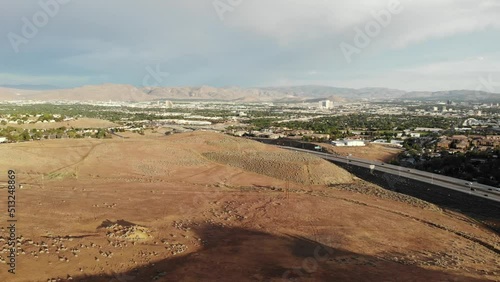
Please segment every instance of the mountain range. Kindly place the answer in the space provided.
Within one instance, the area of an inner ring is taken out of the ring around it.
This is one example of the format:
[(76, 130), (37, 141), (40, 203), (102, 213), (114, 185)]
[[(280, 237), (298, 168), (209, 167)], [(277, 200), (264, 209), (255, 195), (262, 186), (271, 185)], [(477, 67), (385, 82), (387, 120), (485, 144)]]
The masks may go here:
[(444, 101), (448, 100), (478, 102), (500, 102), (500, 93), (493, 93), (470, 90), (458, 90), (433, 92), (429, 91), (419, 91), (409, 92), (401, 90), (385, 88), (363, 88), (359, 89), (324, 86), (304, 86), (245, 88), (237, 87), (213, 87), (209, 86), (191, 87), (136, 87), (131, 85), (113, 84), (104, 84), (102, 85), (91, 85), (68, 89), (44, 89), (51, 86), (38, 87), (34, 85), (20, 87), (13, 86), (5, 87), (0, 87), (0, 101), (30, 100), (45, 101), (63, 100), (72, 101), (131, 101), (135, 102), (161, 100), (183, 100), (249, 102), (315, 102), (327, 99), (338, 102), (357, 101), (419, 100), (426, 101)]

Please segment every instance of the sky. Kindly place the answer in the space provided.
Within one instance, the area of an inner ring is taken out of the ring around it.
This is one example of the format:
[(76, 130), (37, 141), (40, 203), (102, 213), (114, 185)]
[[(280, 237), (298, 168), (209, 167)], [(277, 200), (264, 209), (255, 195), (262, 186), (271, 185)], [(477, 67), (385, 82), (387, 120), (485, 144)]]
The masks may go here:
[(67, 87), (106, 83), (129, 84), (137, 86), (236, 86), (245, 87), (315, 85), (358, 88), (369, 87), (384, 87), (413, 91), (436, 91), (462, 89), (479, 90), (500, 93), (500, 0), (242, 0), (100, 0), (0, 0), (0, 85), (25, 84), (40, 84)]

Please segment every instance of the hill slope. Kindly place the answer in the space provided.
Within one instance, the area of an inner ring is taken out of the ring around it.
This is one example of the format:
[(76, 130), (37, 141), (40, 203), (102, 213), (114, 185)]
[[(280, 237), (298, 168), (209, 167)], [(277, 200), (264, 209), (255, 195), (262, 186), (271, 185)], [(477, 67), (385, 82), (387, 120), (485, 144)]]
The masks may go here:
[(486, 102), (500, 102), (500, 94), (466, 90), (461, 90), (434, 92), (407, 92), (400, 90), (384, 88), (365, 88), (357, 89), (322, 86), (265, 87), (257, 88), (223, 87), (219, 88), (207, 86), (195, 87), (151, 87), (139, 88), (129, 85), (105, 84), (101, 85), (86, 86), (70, 89), (42, 90), (28, 90), (0, 87), (0, 100), (43, 100), (47, 101), (56, 100), (87, 101), (145, 101), (166, 99), (167, 100), (225, 101), (242, 102), (315, 102), (328, 99), (338, 102), (382, 100), (411, 100), (444, 101), (448, 100), (459, 101)]
[[(251, 141), (208, 132), (197, 132), (168, 136), (157, 134), (117, 140), (52, 140), (0, 145), (0, 170), (13, 169), (23, 188), (19, 190), (18, 233), (19, 263), (16, 276), (8, 276), (7, 264), (0, 264), (0, 281), (45, 281), (52, 279), (83, 281), (109, 281), (113, 280), (162, 281), (280, 281), (284, 278), (302, 277), (304, 281), (386, 281), (396, 278), (400, 281), (481, 281), (497, 279), (499, 258), (498, 235), (469, 218), (403, 195), (381, 189), (371, 184), (355, 179), (346, 171), (324, 161)], [(297, 173), (300, 166), (318, 169), (318, 174)], [(1, 240), (0, 245), (5, 251), (7, 241)], [(331, 185), (318, 184), (317, 179), (325, 183), (339, 183)], [(5, 253), (0, 255), (1, 261), (6, 259)]]

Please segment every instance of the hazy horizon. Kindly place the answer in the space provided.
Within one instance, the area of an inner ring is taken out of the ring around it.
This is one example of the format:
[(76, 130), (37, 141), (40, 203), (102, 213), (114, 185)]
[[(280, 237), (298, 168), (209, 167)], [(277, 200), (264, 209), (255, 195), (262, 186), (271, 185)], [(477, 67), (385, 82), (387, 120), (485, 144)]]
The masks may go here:
[[(0, 87), (14, 89), (23, 90), (44, 91), (59, 90), (79, 88), (89, 86), (121, 85), (125, 85), (134, 87), (139, 88), (148, 87), (171, 88), (195, 88), (208, 87), (219, 88), (256, 89), (270, 88), (315, 87), (326, 87), (348, 89), (360, 90), (365, 89), (382, 89), (403, 91), (411, 93), (412, 92), (436, 92), (459, 91), (476, 91), (473, 89), (462, 89), (430, 90), (406, 90), (394, 88), (384, 87), (362, 87), (358, 88), (350, 87), (341, 87), (326, 85), (298, 85), (276, 86), (245, 86), (231, 85), (223, 86), (201, 85), (182, 85), (160, 86), (148, 86), (128, 84), (122, 84), (107, 82), (102, 82), (104, 83), (78, 85), (70, 87), (61, 87), (53, 85), (36, 85), (22, 84), (14, 85), (0, 84)], [(489, 92), (485, 89), (479, 91), (495, 94), (500, 94), (500, 92)]]

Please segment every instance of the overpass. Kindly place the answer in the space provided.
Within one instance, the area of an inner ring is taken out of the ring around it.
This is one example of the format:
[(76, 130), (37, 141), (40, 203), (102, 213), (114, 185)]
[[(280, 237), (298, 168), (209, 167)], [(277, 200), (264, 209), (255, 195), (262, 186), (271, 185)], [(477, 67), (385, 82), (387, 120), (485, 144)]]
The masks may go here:
[(455, 178), (418, 170), (392, 165), (378, 161), (374, 161), (350, 157), (335, 156), (331, 154), (303, 149), (284, 146), (277, 146), (284, 149), (312, 154), (329, 161), (342, 164), (356, 166), (368, 169), (374, 171), (379, 171), (384, 173), (417, 181), (430, 184), (452, 190), (468, 194), (472, 196), (488, 199), (493, 201), (500, 202), (500, 188), (490, 186)]

